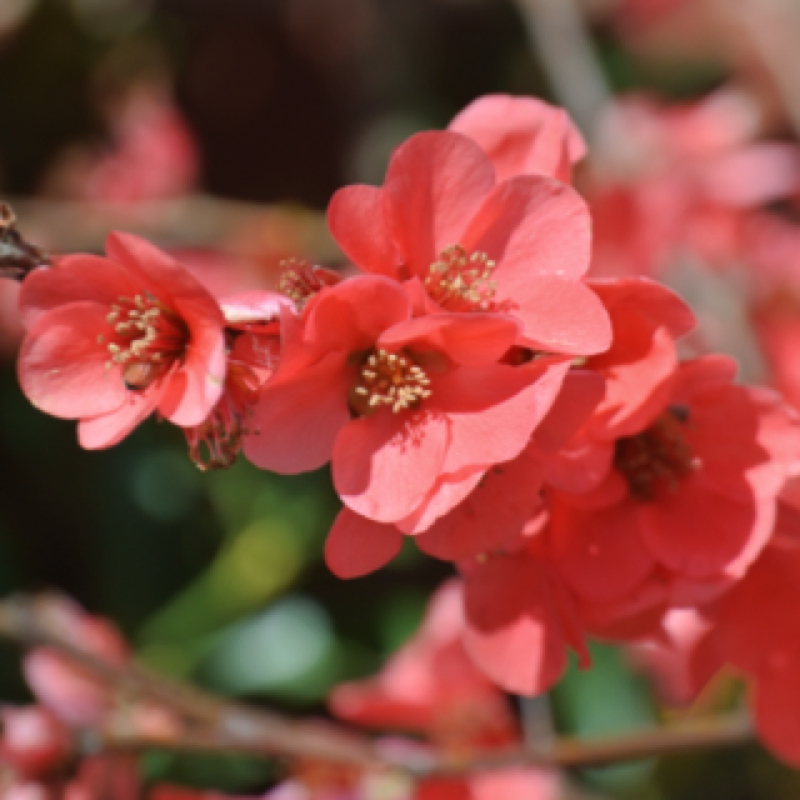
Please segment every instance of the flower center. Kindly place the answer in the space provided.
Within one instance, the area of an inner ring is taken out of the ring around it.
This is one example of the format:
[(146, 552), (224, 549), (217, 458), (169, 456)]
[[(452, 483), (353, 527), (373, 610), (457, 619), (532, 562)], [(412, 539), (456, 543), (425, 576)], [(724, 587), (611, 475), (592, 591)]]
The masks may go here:
[(672, 406), (644, 431), (633, 436), (620, 438), (615, 444), (614, 465), (627, 481), (631, 495), (639, 502), (653, 502), (661, 489), (674, 491), (680, 479), (686, 477), (698, 466), (685, 437), (683, 427), (688, 420), (688, 409), (683, 406)]
[(425, 372), (408, 357), (379, 349), (372, 352), (363, 364), (356, 384), (351, 391), (349, 400), (352, 411), (361, 416), (369, 416), (381, 406), (389, 406), (394, 413), (419, 407), (421, 401), (431, 395), (430, 382)]
[(299, 312), (311, 298), (325, 287), (330, 285), (338, 278), (334, 274), (316, 267), (312, 267), (306, 262), (293, 259), (281, 262), (281, 265), (284, 269), (279, 280), (279, 291), (290, 298)]
[(120, 297), (106, 318), (112, 330), (110, 335), (97, 337), (100, 344), (106, 342), (110, 357), (106, 367), (121, 366), (123, 379), (129, 390), (144, 390), (165, 373), (175, 361), (183, 357), (189, 340), (189, 329), (179, 316), (159, 302), (157, 298), (149, 293), (132, 297)]
[(476, 251), (469, 255), (463, 246), (456, 244), (448, 247), (440, 253), (439, 260), (430, 265), (425, 284), (431, 298), (443, 308), (452, 311), (486, 311), (491, 307), (497, 285), (490, 279), (496, 264), (484, 253)]

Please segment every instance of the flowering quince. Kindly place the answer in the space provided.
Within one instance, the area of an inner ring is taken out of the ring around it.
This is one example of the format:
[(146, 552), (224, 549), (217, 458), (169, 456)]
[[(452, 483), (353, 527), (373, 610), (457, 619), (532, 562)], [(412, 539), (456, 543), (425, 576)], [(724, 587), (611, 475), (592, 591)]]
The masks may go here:
[(499, 311), (513, 316), (522, 323), (517, 342), (543, 352), (587, 355), (604, 351), (610, 344), (609, 322), (598, 299), (581, 281), (589, 266), (590, 222), (585, 204), (572, 188), (544, 175), (520, 175), (497, 182), (492, 162), (475, 141), (452, 131), (418, 133), (393, 152), (383, 188), (360, 185), (342, 188), (333, 196), (327, 213), (331, 233), (355, 266), (364, 271), (412, 283), (416, 288), (422, 310), (429, 313)]
[[(334, 485), (347, 507), (355, 513), (334, 526), (325, 554), (335, 573), (347, 575), (363, 574), (382, 565), (399, 550), (403, 534), (393, 525), (412, 515), (444, 476), (509, 460), (517, 456), (553, 401), (570, 362), (562, 357), (544, 357), (516, 367), (501, 361), (519, 336), (519, 324), (513, 317), (494, 313), (413, 315), (413, 302), (404, 286), (383, 276), (358, 276), (328, 288), (312, 298), (299, 318), (283, 311), (281, 360), (272, 378), (263, 388), (253, 417), (261, 433), (245, 437), (245, 455), (258, 466), (290, 474), (310, 470), (332, 460)], [(442, 513), (459, 498), (442, 500)], [(361, 529), (360, 519), (381, 525)]]
[[(464, 650), (463, 633), (462, 589), (459, 581), (451, 579), (434, 594), (419, 630), (389, 661), (378, 675), (368, 680), (341, 685), (335, 688), (328, 701), (335, 715), (347, 721), (379, 728), (406, 729), (424, 734), (440, 751), (467, 758), (471, 752), (516, 744), (520, 737), (505, 696), (474, 666)], [(555, 798), (560, 794), (558, 774), (544, 770), (508, 769), (496, 773), (443, 780), (423, 780), (415, 789), (414, 800), (446, 800), (502, 798), (506, 800)]]
[(113, 446), (154, 410), (178, 426), (189, 427), (203, 423), (221, 395), (225, 379), (224, 319), (217, 302), (186, 270), (157, 248), (131, 234), (111, 233), (106, 244), (107, 257), (80, 255), (62, 257), (53, 268), (37, 270), (25, 279), (20, 298), (20, 310), (28, 332), (19, 357), (18, 370), (22, 390), (36, 407), (55, 416), (79, 420), (79, 441), (87, 449)]
[(517, 97), (506, 95), (486, 95), (471, 103), (450, 122), (448, 129), (467, 136), (480, 146), (494, 166), (497, 180), (502, 181), (517, 175), (534, 174), (549, 176), (569, 184), (572, 166), (586, 155), (586, 147), (583, 138), (565, 111), (532, 97)]
[[(596, 489), (582, 495), (553, 491), (550, 503), (552, 552), (561, 574), (585, 606), (584, 626), (597, 633), (614, 636), (614, 624), (632, 624), (628, 617), (660, 609), (663, 603), (691, 604), (711, 598), (742, 577), (769, 540), (774, 525), (778, 495), (792, 471), (797, 447), (797, 419), (776, 395), (765, 389), (747, 389), (731, 385), (736, 366), (727, 358), (710, 356), (684, 364), (676, 373), (669, 400), (659, 408), (652, 408), (649, 422), (613, 441), (611, 468)], [(615, 632), (625, 638), (633, 633), (622, 628)]]

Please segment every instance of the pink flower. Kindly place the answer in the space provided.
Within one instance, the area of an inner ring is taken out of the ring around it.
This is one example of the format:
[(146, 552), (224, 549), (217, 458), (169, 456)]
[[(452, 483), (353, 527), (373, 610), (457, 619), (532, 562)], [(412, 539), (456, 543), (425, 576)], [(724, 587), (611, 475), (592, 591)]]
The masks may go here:
[(451, 121), (447, 129), (466, 135), (479, 145), (489, 158), (495, 168), (497, 181), (503, 181), (516, 175), (535, 174), (553, 177), (565, 183), (569, 183), (572, 165), (585, 156), (586, 148), (583, 138), (565, 111), (532, 97), (515, 97), (507, 95), (486, 95), (472, 102)]
[(601, 352), (611, 344), (608, 320), (597, 298), (581, 281), (589, 266), (590, 220), (584, 203), (570, 187), (543, 175), (520, 175), (498, 183), (490, 160), (477, 144), (461, 134), (449, 131), (420, 133), (394, 151), (383, 188), (353, 186), (340, 189), (331, 200), (327, 217), (333, 236), (354, 264), (364, 271), (410, 282), (416, 287), (420, 308), (430, 313), (496, 311), (510, 314), (521, 322), (519, 342), (540, 351), (583, 355)]
[(795, 418), (777, 396), (767, 390), (747, 389), (731, 385), (736, 366), (726, 358), (711, 356), (682, 365), (660, 407), (651, 407), (647, 418), (640, 419), (638, 430), (628, 430), (612, 439), (611, 468), (596, 489), (584, 494), (554, 493), (550, 506), (553, 556), (571, 589), (597, 612), (603, 603), (620, 603), (619, 616), (626, 604), (635, 605), (637, 593), (644, 587), (681, 593), (712, 591), (742, 577), (768, 541), (774, 524), (778, 495), (793, 468), (798, 434)]
[[(246, 437), (245, 454), (258, 466), (289, 474), (317, 468), (331, 459), (335, 487), (352, 514), (335, 525), (326, 549), (329, 564), (340, 574), (356, 575), (377, 568), (398, 552), (403, 534), (393, 526), (413, 514), (435, 488), (440, 477), (510, 460), (523, 449), (531, 433), (552, 403), (569, 364), (565, 358), (542, 358), (518, 367), (499, 362), (518, 337), (519, 327), (513, 318), (498, 314), (436, 314), (414, 318), (411, 300), (401, 284), (378, 275), (351, 278), (316, 295), (299, 319), (284, 311), (282, 355), (278, 369), (263, 389), (254, 417), (260, 433)], [(441, 514), (461, 498), (451, 497), (441, 502)]]
[(115, 233), (107, 239), (107, 258), (81, 254), (60, 259), (55, 267), (34, 272), (25, 281), (19, 303), (28, 332), (19, 357), (19, 376), (23, 390), (34, 405), (55, 416), (79, 420), (79, 440), (85, 448), (103, 448), (117, 443), (154, 410), (180, 427), (201, 424), (221, 395), (225, 377), (224, 319), (217, 303), (186, 270), (159, 249), (132, 235)]

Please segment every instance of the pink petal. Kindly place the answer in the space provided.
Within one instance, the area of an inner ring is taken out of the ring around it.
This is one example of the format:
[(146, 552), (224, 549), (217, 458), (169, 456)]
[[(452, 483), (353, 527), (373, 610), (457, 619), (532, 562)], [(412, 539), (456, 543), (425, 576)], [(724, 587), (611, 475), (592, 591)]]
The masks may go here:
[(708, 355), (690, 360), (682, 364), (678, 374), (675, 388), (673, 392), (673, 399), (675, 403), (689, 403), (696, 394), (712, 389), (723, 387), (732, 383), (736, 376), (738, 369), (736, 362), (733, 358), (722, 355)]
[(516, 97), (500, 94), (483, 96), (469, 105), (452, 120), (448, 128), (468, 136), (481, 146), (495, 166), (498, 182), (522, 173), (547, 175), (565, 182), (569, 181), (571, 165), (585, 156), (586, 148), (582, 137), (565, 112), (533, 97)]
[(421, 505), (409, 516), (395, 523), (400, 530), (407, 534), (417, 534), (427, 530), (435, 521), (455, 507), (470, 494), (486, 473), (484, 468), (465, 470), (455, 475), (442, 475)]
[(488, 195), (459, 241), (467, 250), (484, 252), (498, 264), (492, 278), (498, 283), (498, 297), (523, 302), (527, 294), (527, 278), (548, 275), (573, 280), (583, 277), (589, 268), (591, 240), (591, 219), (585, 202), (571, 187), (549, 178), (529, 175), (516, 177), (498, 184)]
[(535, 460), (524, 454), (511, 462), (495, 466), (488, 470), (479, 484), (462, 502), (415, 539), (419, 548), (433, 557), (454, 561), (470, 558), (498, 549), (519, 535), (524, 525), (535, 513), (542, 503), (538, 490), (541, 485), (541, 469)]
[(582, 425), (588, 420), (598, 403), (603, 399), (605, 392), (605, 381), (597, 373), (586, 370), (571, 370), (566, 376), (554, 404), (537, 428), (534, 435), (536, 447), (542, 450), (556, 451), (565, 446)]
[(122, 405), (129, 394), (123, 382), (118, 368), (105, 368), (111, 357), (104, 344), (98, 342), (98, 337), (109, 333), (109, 325), (106, 319), (108, 308), (91, 302), (80, 302), (58, 307), (43, 314), (33, 326), (23, 344), (18, 361), (19, 378), (23, 392), (35, 406), (46, 413), (65, 418), (76, 418), (109, 412)]
[(282, 308), (293, 309), (293, 304), (289, 298), (277, 292), (266, 290), (251, 290), (220, 299), (220, 304), (226, 323), (235, 325), (263, 323), (280, 319)]
[(378, 345), (386, 349), (396, 351), (404, 347), (415, 352), (433, 351), (442, 353), (458, 364), (478, 366), (497, 362), (513, 344), (520, 328), (513, 318), (498, 314), (466, 314), (432, 314), (402, 322), (381, 334)]
[(28, 276), (22, 284), (19, 301), (23, 324), (28, 328), (44, 313), (58, 307), (76, 302), (91, 302), (103, 306), (109, 314), (111, 304), (116, 303), (120, 296), (133, 296), (140, 290), (140, 286), (127, 272), (112, 261), (94, 255), (74, 255), (57, 258), (55, 267), (36, 270)]
[(528, 555), (494, 555), (465, 579), (465, 647), (476, 664), (492, 680), (503, 688), (514, 693), (530, 695), (546, 691), (559, 679), (567, 664), (567, 639), (560, 617), (559, 606), (547, 565)]
[(80, 445), (87, 449), (101, 449), (113, 446), (124, 438), (155, 410), (161, 393), (155, 387), (144, 393), (129, 393), (124, 403), (118, 408), (106, 414), (81, 419), (78, 425), (78, 437)]
[(395, 526), (382, 524), (362, 517), (345, 508), (340, 512), (328, 536), (325, 546), (325, 560), (330, 570), (339, 577), (346, 579), (359, 577), (379, 569), (393, 559), (401, 551), (404, 536)]
[(424, 499), (440, 475), (449, 436), (447, 419), (442, 415), (423, 411), (394, 413), (383, 407), (372, 416), (355, 420), (345, 427), (336, 440), (332, 461), (334, 485), (344, 503), (355, 512), (378, 522), (395, 522), (409, 516)]
[(163, 301), (168, 299), (176, 303), (180, 298), (187, 323), (191, 326), (192, 322), (191, 315), (197, 314), (216, 320), (220, 327), (224, 322), (219, 305), (190, 272), (169, 255), (140, 237), (127, 233), (113, 232), (106, 238), (106, 251), (109, 258), (120, 264), (134, 276), (137, 276), (150, 291)]
[(294, 474), (319, 468), (330, 459), (335, 440), (340, 430), (351, 421), (347, 398), (353, 379), (352, 371), (345, 366), (342, 353), (333, 353), (282, 380), (278, 375), (267, 383), (254, 410), (252, 424), (256, 431), (245, 437), (244, 451), (247, 458), (261, 468), (285, 474)]
[(497, 308), (506, 310), (522, 322), (524, 340), (535, 349), (551, 352), (578, 355), (591, 355), (605, 351), (612, 344), (612, 330), (609, 316), (597, 296), (583, 283), (552, 276), (532, 276), (527, 279), (525, 288), (503, 285), (497, 296)]
[(362, 185), (343, 187), (332, 196), (328, 209), (327, 220), (331, 234), (349, 259), (358, 267), (364, 271), (396, 278), (402, 259), (389, 233), (384, 215), (383, 189)]
[(524, 367), (499, 366), (457, 369), (437, 378), (431, 385), (432, 395), (429, 402), (444, 413), (450, 421), (450, 442), (442, 468), (445, 473), (455, 473), (467, 467), (486, 466), (512, 460), (525, 448), (535, 427), (551, 408), (569, 367), (569, 362), (554, 363), (549, 360), (541, 360)]
[(643, 277), (596, 279), (589, 281), (589, 285), (600, 297), (612, 316), (621, 308), (624, 312), (626, 305), (635, 313), (645, 317), (657, 327), (665, 327), (674, 338), (678, 338), (692, 331), (697, 322), (691, 309), (681, 297), (664, 285)]
[(395, 150), (388, 169), (384, 187), (384, 206), (391, 237), (397, 244), (412, 274), (423, 275), (446, 247), (461, 242), (467, 226), (495, 182), (494, 171), (490, 162), (478, 146), (469, 139), (456, 133), (444, 131), (433, 131), (416, 134)]
[(409, 319), (411, 312), (410, 299), (399, 283), (382, 276), (358, 276), (349, 278), (317, 295), (306, 307), (304, 314), (305, 328), (303, 335), (303, 346), (315, 352), (326, 353), (337, 350), (349, 353), (372, 349), (384, 331)]
[[(219, 399), (224, 388), (227, 360), (223, 330), (215, 320), (197, 315), (187, 314), (190, 325), (190, 340), (186, 348), (187, 355), (183, 364), (165, 380), (164, 394), (159, 406), (160, 413), (175, 424), (186, 427), (197, 425), (204, 421)], [(180, 313), (184, 312), (183, 301), (178, 300), (175, 307)]]
[(671, 399), (678, 368), (677, 354), (672, 338), (665, 328), (655, 328), (640, 316), (631, 315), (624, 317), (612, 317), (614, 324), (614, 342), (610, 350), (590, 360), (589, 366), (607, 377), (606, 395), (590, 424), (591, 432), (598, 438), (611, 439), (632, 435), (643, 430), (661, 414)]

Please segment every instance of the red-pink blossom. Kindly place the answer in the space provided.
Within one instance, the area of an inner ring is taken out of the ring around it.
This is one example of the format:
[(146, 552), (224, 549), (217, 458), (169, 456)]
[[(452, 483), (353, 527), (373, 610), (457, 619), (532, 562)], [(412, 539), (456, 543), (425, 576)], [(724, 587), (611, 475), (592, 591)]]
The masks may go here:
[(225, 379), (224, 320), (218, 304), (182, 266), (160, 250), (133, 235), (116, 233), (107, 239), (107, 258), (79, 254), (58, 259), (55, 267), (34, 271), (24, 282), (19, 305), (28, 330), (20, 355), (18, 369), (23, 391), (38, 408), (55, 416), (79, 420), (79, 440), (85, 448), (103, 448), (117, 443), (154, 410), (180, 427), (201, 424), (220, 397)]
[[(552, 405), (569, 364), (565, 358), (543, 358), (515, 367), (500, 361), (519, 336), (519, 325), (512, 316), (486, 313), (459, 315), (442, 313), (414, 318), (412, 301), (402, 285), (381, 276), (360, 276), (343, 282), (316, 295), (299, 318), (285, 311), (282, 318), (283, 343), (279, 367), (262, 391), (254, 418), (260, 432), (246, 438), (245, 453), (258, 466), (290, 474), (317, 468), (331, 459), (336, 490), (357, 519), (333, 527), (326, 554), (339, 564), (339, 574), (361, 574), (370, 565), (363, 563), (365, 542), (381, 550), (371, 569), (381, 565), (399, 550), (403, 534), (392, 525), (412, 515), (435, 488), (440, 477), (511, 460), (522, 451), (534, 428)], [(362, 532), (357, 523), (361, 518), (380, 525)], [(345, 563), (351, 556), (359, 561), (359, 570), (351, 571)]]
[(351, 186), (339, 190), (330, 201), (328, 219), (331, 232), (348, 257), (363, 271), (412, 282), (417, 288), (421, 308), (429, 313), (498, 311), (512, 315), (521, 322), (520, 342), (541, 351), (583, 355), (601, 352), (611, 344), (608, 320), (596, 296), (581, 282), (589, 266), (590, 222), (585, 204), (571, 187), (542, 175), (519, 175), (497, 183), (491, 161), (473, 140), (452, 131), (417, 133), (393, 153), (383, 187)]

